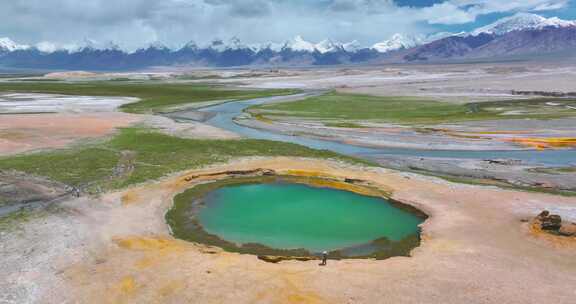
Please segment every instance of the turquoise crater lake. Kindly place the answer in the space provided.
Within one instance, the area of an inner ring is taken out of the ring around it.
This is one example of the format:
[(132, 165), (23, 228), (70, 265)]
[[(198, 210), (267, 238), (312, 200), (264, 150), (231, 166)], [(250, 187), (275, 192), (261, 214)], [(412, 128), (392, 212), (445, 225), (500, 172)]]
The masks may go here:
[(201, 206), (194, 212), (186, 212), (187, 216), (196, 217), (195, 221), (209, 234), (240, 247), (244, 244), (257, 244), (274, 249), (283, 250), (303, 249), (311, 253), (342, 250), (348, 248), (356, 248), (357, 252), (371, 253), (379, 248), (371, 245), (374, 241), (385, 240), (384, 247), (388, 248), (407, 239), (413, 240), (419, 237), (419, 225), (424, 219), (409, 211), (399, 208), (384, 198), (367, 196), (335, 189), (315, 187), (296, 183), (267, 183), (228, 185), (209, 191), (203, 196)]

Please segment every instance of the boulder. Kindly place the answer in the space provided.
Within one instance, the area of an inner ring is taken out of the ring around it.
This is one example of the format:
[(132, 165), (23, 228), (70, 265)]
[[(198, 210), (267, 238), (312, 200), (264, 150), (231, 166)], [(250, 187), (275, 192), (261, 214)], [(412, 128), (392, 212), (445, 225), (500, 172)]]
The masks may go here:
[(359, 179), (349, 178), (345, 178), (344, 182), (346, 183), (353, 184), (358, 184), (363, 182), (363, 180)]
[(537, 219), (542, 219), (547, 218), (550, 214), (550, 212), (546, 210), (542, 211), (537, 217)]
[(262, 169), (261, 175), (262, 174), (264, 176), (274, 176), (278, 174), (273, 170), (269, 169), (268, 169)]
[(568, 237), (576, 236), (576, 224), (572, 223), (568, 224), (564, 224), (559, 230), (559, 233), (564, 236), (570, 236)]
[(558, 215), (549, 215), (549, 216), (541, 218), (540, 219), (541, 229), (543, 230), (547, 230), (558, 231), (562, 226), (562, 220), (560, 216)]
[(544, 230), (550, 230), (557, 231), (561, 228), (562, 224), (562, 220), (560, 216), (558, 215), (550, 215), (548, 216), (540, 219), (541, 225), (541, 229)]

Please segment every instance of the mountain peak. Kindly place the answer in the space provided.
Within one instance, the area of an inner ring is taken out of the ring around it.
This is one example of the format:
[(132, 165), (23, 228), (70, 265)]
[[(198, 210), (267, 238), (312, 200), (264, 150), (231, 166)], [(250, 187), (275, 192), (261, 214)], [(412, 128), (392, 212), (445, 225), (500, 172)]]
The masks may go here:
[(250, 46), (243, 43), (238, 37), (234, 36), (235, 37), (230, 38), (227, 44), (226, 45), (226, 49), (233, 50), (249, 49), (255, 51), (259, 50), (260, 49), (260, 45), (254, 45)]
[(24, 50), (30, 48), (28, 45), (21, 45), (15, 42), (11, 39), (7, 37), (3, 37), (5, 38), (0, 38), (0, 51), (5, 51), (10, 52), (18, 50)]
[(576, 21), (571, 21), (563, 20), (556, 17), (546, 18), (539, 15), (528, 13), (517, 13), (515, 15), (503, 18), (493, 23), (477, 29), (472, 32), (471, 35), (476, 36), (482, 34), (502, 35), (510, 32), (531, 29), (541, 29), (547, 27), (557, 27), (576, 26)]
[(241, 40), (237, 37), (232, 37), (231, 39), (230, 37), (229, 44), (232, 46), (236, 48), (240, 48), (243, 47)]
[(109, 50), (120, 51), (121, 49), (120, 45), (113, 41), (108, 41), (103, 45), (103, 49), (105, 50)]
[(94, 40), (88, 38), (84, 38), (82, 41), (80, 48), (79, 46), (79, 51), (92, 51), (97, 49), (97, 42)]
[(171, 49), (163, 43), (159, 41), (156, 41), (149, 44), (148, 49), (151, 49), (163, 51), (168, 51)]
[(303, 37), (299, 35), (298, 35), (286, 44), (287, 47), (295, 51), (303, 51), (314, 52), (316, 49), (316, 45), (303, 39)]
[(325, 39), (317, 43), (310, 42), (306, 40), (301, 36), (297, 35), (296, 37), (289, 41), (284, 44), (284, 48), (289, 49), (296, 51), (314, 52), (325, 53), (334, 52), (343, 50), (348, 52), (352, 52), (356, 51), (361, 48), (357, 40), (345, 43), (340, 42), (330, 39)]
[(371, 47), (379, 52), (384, 53), (392, 51), (411, 48), (419, 45), (425, 42), (425, 38), (420, 35), (407, 35), (396, 33), (390, 39), (375, 44)]
[(193, 50), (197, 50), (199, 48), (197, 43), (194, 41), (190, 41), (186, 43), (182, 48), (183, 49)]
[(316, 50), (320, 52), (321, 53), (325, 53), (338, 50), (339, 49), (341, 49), (341, 45), (337, 43), (336, 43), (329, 39), (326, 39), (319, 42), (319, 43), (314, 46)]
[(343, 49), (348, 52), (355, 52), (361, 49), (362, 47), (358, 41), (357, 40), (353, 40), (353, 41), (346, 43), (341, 44), (342, 49)]

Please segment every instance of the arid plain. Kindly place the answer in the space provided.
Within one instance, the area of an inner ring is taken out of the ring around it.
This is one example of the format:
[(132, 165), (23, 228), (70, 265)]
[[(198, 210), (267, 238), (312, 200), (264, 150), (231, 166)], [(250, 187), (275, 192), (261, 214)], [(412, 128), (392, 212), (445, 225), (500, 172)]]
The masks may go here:
[[(0, 83), (0, 229), (0, 302), (11, 303), (389, 303), (572, 303), (576, 297), (576, 237), (543, 231), (535, 219), (544, 209), (560, 216), (567, 227), (576, 222), (576, 76), (576, 66), (553, 63), (414, 65), (314, 69), (308, 68), (245, 70), (179, 70), (116, 74), (64, 73), (5, 80)], [(228, 252), (220, 248), (174, 239), (164, 217), (176, 194), (208, 181), (272, 171), (281, 175), (324, 178), (336, 188), (351, 189), (350, 181), (359, 180), (387, 193), (390, 198), (424, 211), (429, 217), (421, 226), (421, 244), (407, 256), (382, 260), (366, 259), (330, 260), (327, 267), (318, 267), (318, 261), (289, 260), (276, 263), (265, 262), (253, 255)], [(229, 107), (246, 103), (233, 121), (217, 122), (226, 112), (213, 107)], [(170, 94), (164, 101), (180, 100), (164, 108), (155, 92)], [(419, 115), (407, 115), (396, 108), (398, 101)], [(2, 111), (9, 102), (19, 102), (20, 111)], [(318, 151), (301, 146), (309, 144), (326, 150)], [(292, 143), (274, 143), (267, 140), (286, 140)], [(346, 105), (358, 110), (351, 115)]]

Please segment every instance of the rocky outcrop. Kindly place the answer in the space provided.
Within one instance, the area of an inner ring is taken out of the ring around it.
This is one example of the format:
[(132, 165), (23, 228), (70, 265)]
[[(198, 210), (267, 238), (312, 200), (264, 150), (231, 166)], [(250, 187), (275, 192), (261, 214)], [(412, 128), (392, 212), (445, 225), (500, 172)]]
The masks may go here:
[(258, 258), (258, 259), (266, 262), (275, 264), (279, 263), (283, 261), (301, 261), (306, 262), (304, 261), (318, 260), (318, 258), (316, 257), (301, 257), (281, 256), (260, 255), (256, 257)]
[(558, 231), (562, 226), (562, 220), (560, 216), (556, 215), (551, 215), (541, 220), (541, 227), (543, 230)]
[(535, 224), (542, 230), (551, 233), (563, 236), (567, 236), (569, 237), (576, 236), (576, 223), (563, 223), (561, 216), (552, 214), (548, 211), (544, 210), (534, 219)]
[(263, 169), (256, 169), (254, 170), (233, 170), (213, 173), (194, 175), (187, 176), (183, 179), (187, 182), (189, 182), (202, 177), (217, 177), (222, 176), (226, 177), (247, 176), (275, 176), (276, 174), (275, 170)]
[(576, 236), (576, 225), (575, 223), (571, 223), (569, 224), (563, 224), (559, 231), (558, 231), (560, 235), (565, 236), (572, 236), (572, 237)]

